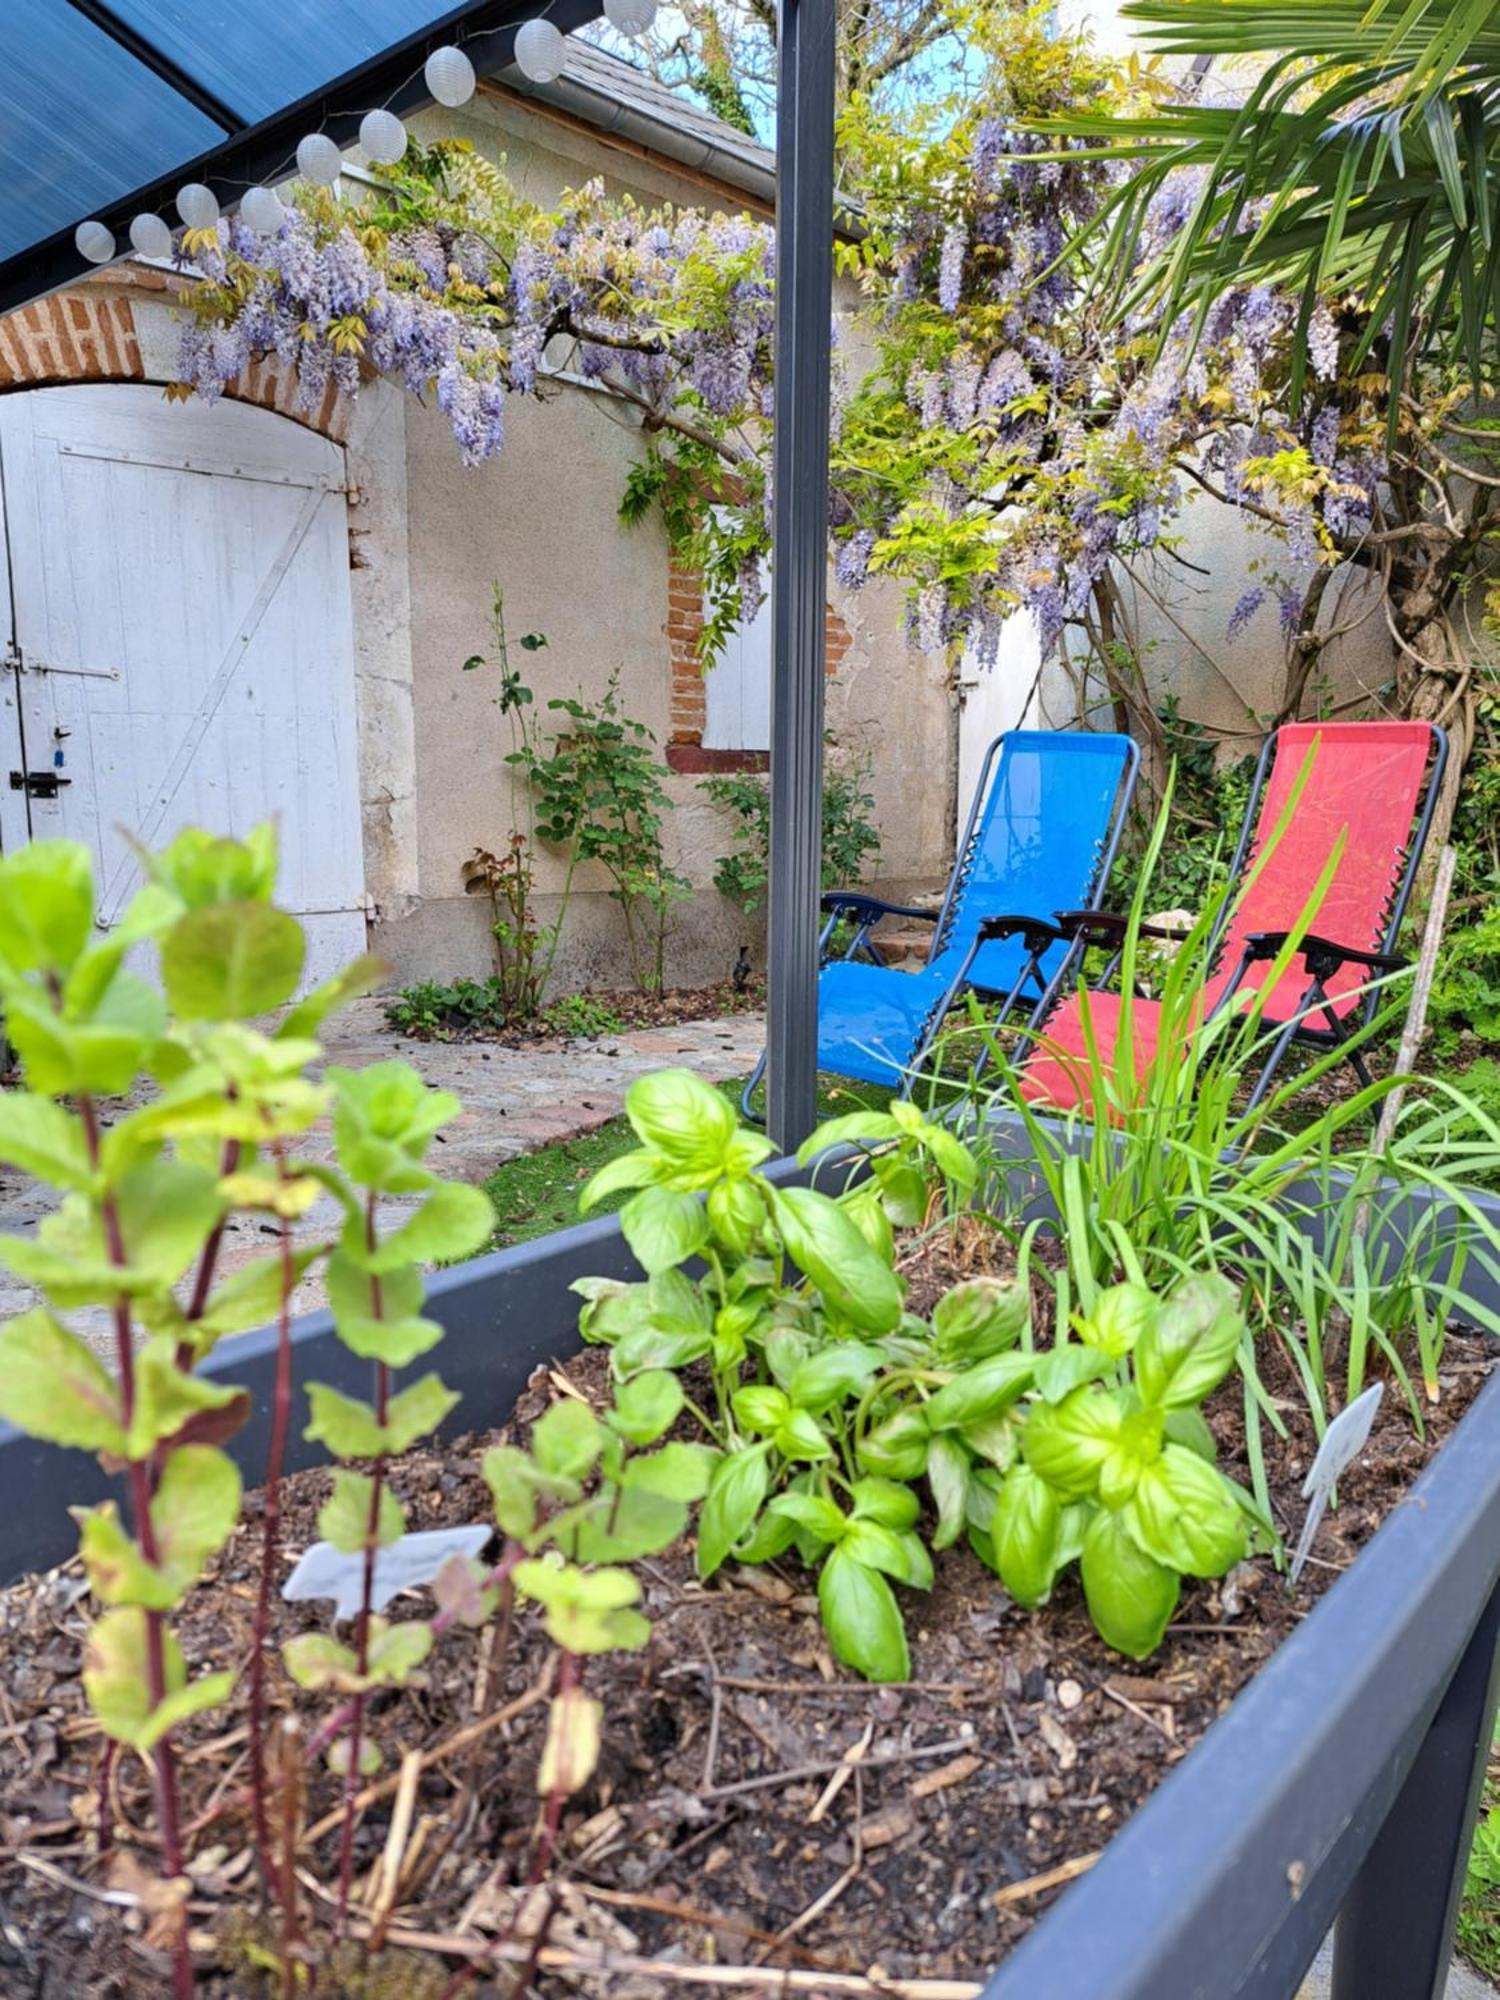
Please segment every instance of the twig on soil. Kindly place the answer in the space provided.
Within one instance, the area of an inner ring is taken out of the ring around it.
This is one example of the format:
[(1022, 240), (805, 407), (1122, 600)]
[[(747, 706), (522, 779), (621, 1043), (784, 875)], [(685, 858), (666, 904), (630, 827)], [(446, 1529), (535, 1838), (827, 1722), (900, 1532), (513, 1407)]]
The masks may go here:
[(1100, 1692), (1154, 1730), (1170, 1743), (1176, 1743), (1175, 1734), (1136, 1702), (1105, 1681), (1100, 1684)]
[[(697, 1793), (700, 1800), (725, 1798), (827, 1775), (840, 1769), (844, 1763), (842, 1759), (826, 1760), (745, 1779)], [(962, 1736), (946, 1739), (934, 1744), (876, 1753), (863, 1759), (863, 1769), (876, 1768), (939, 1756), (951, 1756), (975, 1747), (971, 1732)]]
[(68, 1873), (44, 1857), (21, 1850), (14, 1850), (12, 1857), (18, 1864), (71, 1894), (116, 1907), (134, 1910), (143, 1907), (140, 1895), (127, 1891), (102, 1889)]
[[(778, 1946), (783, 1936), (765, 1930), (743, 1919), (710, 1912), (666, 1898), (643, 1895), (636, 1891), (609, 1890), (574, 1878), (568, 1882), (568, 1892), (608, 1906), (647, 1911), (699, 1927), (725, 1931), (755, 1944)], [(798, 1954), (811, 1963), (836, 1971), (849, 1969), (819, 1953), (805, 1949)]]
[(833, 1774), (808, 1816), (808, 1824), (815, 1825), (822, 1821), (853, 1773), (856, 1766), (867, 1752), (873, 1739), (875, 1722), (872, 1718), (859, 1738), (845, 1751), (839, 1767)]
[[(478, 1722), (464, 1726), (435, 1747), (419, 1754), (419, 1772), (438, 1764), (479, 1739), (482, 1735), (512, 1719), (544, 1700), (550, 1691), (553, 1668), (550, 1660), (547, 1670), (533, 1687)], [(400, 1771), (394, 1775), (374, 1782), (358, 1793), (353, 1805), (359, 1812), (395, 1793), (401, 1782)], [(299, 1845), (305, 1850), (341, 1822), (345, 1808), (340, 1804), (305, 1832)]]
[(1099, 1859), (1103, 1850), (1096, 1850), (1072, 1858), (1053, 1868), (1021, 1881), (1009, 1885), (994, 1893), (991, 1899), (996, 1907), (1007, 1907), (1070, 1881), (1089, 1870)]
[(395, 1905), (403, 1870), (418, 1786), (422, 1771), (421, 1752), (409, 1751), (403, 1756), (397, 1778), (396, 1798), (385, 1846), (377, 1866), (370, 1902), (374, 1931), (372, 1941), (378, 1948)]
[[(536, 1969), (589, 1977), (646, 1978), (666, 1983), (764, 1991), (770, 1986), (780, 1993), (837, 1996), (839, 2000), (977, 2000), (983, 1989), (980, 1982), (939, 1979), (900, 1980), (790, 1968), (771, 1971), (759, 1966), (685, 1965), (675, 1961), (640, 1957), (625, 1953), (592, 1953), (548, 1945), (536, 1953)], [(512, 1963), (525, 1963), (532, 1949), (519, 1943), (496, 1948), (480, 1937), (393, 1929), (386, 1934), (389, 1946), (469, 1958), (482, 1955)], [(351, 1924), (351, 1936), (368, 1936), (368, 1925)]]
[[(843, 1767), (853, 1775), (855, 1794), (855, 1811), (852, 1838), (853, 1853), (850, 1864), (837, 1879), (781, 1931), (778, 1943), (785, 1944), (827, 1911), (854, 1881), (862, 1869), (864, 1857), (863, 1830), (863, 1776), (857, 1761), (848, 1761)], [(866, 1747), (873, 1729), (873, 1723), (860, 1742)], [(761, 1963), (771, 1955), (768, 1951), (761, 1954)]]

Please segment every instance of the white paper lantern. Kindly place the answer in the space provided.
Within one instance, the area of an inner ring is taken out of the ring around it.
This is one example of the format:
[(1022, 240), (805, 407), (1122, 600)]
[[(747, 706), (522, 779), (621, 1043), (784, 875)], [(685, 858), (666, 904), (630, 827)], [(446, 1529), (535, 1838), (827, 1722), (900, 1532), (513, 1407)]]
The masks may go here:
[(173, 235), (169, 226), (159, 215), (152, 213), (140, 213), (132, 220), (129, 232), (132, 247), (140, 257), (156, 260), (165, 260), (171, 258), (173, 246)]
[(403, 157), (407, 143), (406, 130), (400, 118), (386, 109), (378, 109), (365, 114), (359, 129), (359, 144), (369, 159), (379, 164), (394, 164)]
[(336, 143), (324, 133), (310, 133), (299, 142), (296, 151), (296, 163), (299, 174), (307, 181), (330, 187), (337, 183), (342, 171), (342, 156)]
[(183, 222), (189, 229), (204, 230), (213, 228), (219, 219), (220, 205), (212, 190), (202, 183), (189, 183), (178, 192), (176, 206)]
[(247, 191), (240, 203), (240, 217), (248, 227), (265, 236), (276, 234), (280, 230), (285, 212), (281, 201), (273, 190), (264, 186), (254, 186)]
[(514, 44), (514, 60), (523, 75), (533, 82), (544, 83), (556, 80), (564, 71), (566, 59), (566, 44), (563, 36), (554, 24), (541, 18), (533, 18), (524, 22), (517, 31)]
[(604, 0), (604, 12), (609, 22), (618, 32), (631, 37), (638, 37), (648, 32), (654, 23), (657, 11), (656, 0)]
[(435, 101), (450, 108), (456, 108), (468, 102), (476, 89), (476, 74), (471, 61), (461, 49), (447, 45), (434, 51), (427, 60), (424, 70), (426, 85)]
[(105, 264), (114, 257), (116, 250), (116, 240), (111, 230), (96, 219), (90, 219), (80, 224), (75, 231), (75, 245), (79, 253), (88, 261), (95, 264)]

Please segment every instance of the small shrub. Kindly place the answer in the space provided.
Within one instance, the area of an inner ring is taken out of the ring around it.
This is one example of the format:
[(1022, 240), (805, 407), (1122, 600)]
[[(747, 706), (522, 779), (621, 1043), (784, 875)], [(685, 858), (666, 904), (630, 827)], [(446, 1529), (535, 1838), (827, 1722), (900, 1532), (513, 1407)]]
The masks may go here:
[[(714, 886), (750, 916), (764, 905), (769, 873), (769, 780), (760, 774), (738, 773), (708, 777), (700, 787), (710, 799), (735, 814), (734, 847), (715, 864)], [(873, 823), (875, 800), (869, 789), (870, 761), (866, 755), (844, 766), (829, 762), (825, 770), (822, 819), (822, 886), (826, 889), (856, 886), (865, 876), (880, 850), (880, 837)]]

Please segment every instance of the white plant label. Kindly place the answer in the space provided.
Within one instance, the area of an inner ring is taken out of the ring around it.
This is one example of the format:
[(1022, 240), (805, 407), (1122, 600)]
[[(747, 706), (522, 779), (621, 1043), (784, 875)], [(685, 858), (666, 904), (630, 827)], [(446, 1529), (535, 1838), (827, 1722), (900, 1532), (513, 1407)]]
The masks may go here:
[(1377, 1383), (1368, 1388), (1330, 1423), (1302, 1486), (1302, 1496), (1310, 1502), (1291, 1565), (1289, 1584), (1296, 1586), (1335, 1484), (1366, 1444), (1383, 1397), (1384, 1383)]
[[(399, 1592), (429, 1583), (452, 1554), (474, 1558), (493, 1536), (494, 1528), (485, 1524), (409, 1533), (376, 1553), (371, 1596), (371, 1610), (380, 1611)], [(363, 1552), (344, 1553), (322, 1540), (306, 1549), (282, 1590), (285, 1600), (332, 1599), (336, 1622), (352, 1618), (359, 1612), (362, 1598), (364, 1562)]]

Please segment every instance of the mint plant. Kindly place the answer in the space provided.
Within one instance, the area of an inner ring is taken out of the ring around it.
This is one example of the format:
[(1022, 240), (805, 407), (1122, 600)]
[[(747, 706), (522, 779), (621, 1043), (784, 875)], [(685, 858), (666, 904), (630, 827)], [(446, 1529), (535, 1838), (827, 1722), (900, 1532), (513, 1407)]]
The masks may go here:
[[(303, 1078), (318, 1020), (366, 975), (359, 967), (292, 1009), (274, 1037), (244, 1023), (285, 1004), (302, 976), (301, 926), (270, 903), (276, 864), (274, 834), (264, 827), (240, 843), (188, 830), (146, 865), (148, 879), (112, 931), (98, 929), (90, 853), (76, 842), (37, 842), (0, 860), (0, 998), (25, 1085), (0, 1096), (0, 1158), (62, 1191), (62, 1201), (30, 1237), (0, 1237), (0, 1260), (48, 1300), (0, 1329), (0, 1416), (43, 1440), (93, 1452), (122, 1477), (126, 1500), (78, 1511), (81, 1557), (101, 1611), (86, 1640), (83, 1686), (109, 1745), (138, 1753), (153, 1769), (165, 1874), (178, 1883), (183, 1869), (173, 1738), (181, 1722), (227, 1699), (237, 1676), (231, 1668), (191, 1679), (170, 1619), (237, 1523), (241, 1480), (222, 1446), (248, 1415), (244, 1393), (191, 1372), (222, 1336), (262, 1322), (287, 1296), (303, 1261), (282, 1248), (221, 1280), (216, 1273), (226, 1222), (234, 1212), (286, 1214), (298, 1204), (278, 1161), (321, 1112), (325, 1094)], [(113, 1374), (64, 1316), (91, 1305), (108, 1308)], [(172, 1923), (176, 1991), (191, 1991), (183, 1893)], [(149, 943), (159, 950), (160, 990), (126, 966), (127, 953)], [(155, 1091), (123, 1109), (117, 1101), (147, 1082)]]
[[(422, 1316), (423, 1263), (472, 1255), (488, 1238), (494, 1217), (481, 1190), (441, 1180), (424, 1165), (424, 1156), (437, 1130), (461, 1109), (453, 1094), (429, 1088), (409, 1065), (389, 1060), (358, 1071), (329, 1068), (338, 1174), (323, 1177), (345, 1206), (345, 1226), (327, 1265), (328, 1296), (339, 1338), (353, 1353), (373, 1364), (373, 1401), (354, 1400), (324, 1384), (308, 1385), (312, 1420), (305, 1433), (341, 1461), (371, 1460), (371, 1472), (340, 1469), (318, 1522), (323, 1538), (360, 1564), (360, 1604), (351, 1646), (317, 1632), (300, 1635), (282, 1649), (287, 1669), (301, 1687), (335, 1689), (352, 1697), (347, 1734), (336, 1737), (329, 1754), (346, 1776), (338, 1894), (340, 1919), (347, 1909), (353, 1862), (354, 1801), (360, 1782), (379, 1762), (363, 1731), (367, 1696), (372, 1690), (404, 1684), (428, 1654), (433, 1634), (427, 1620), (388, 1621), (375, 1615), (373, 1599), (377, 1555), (405, 1533), (405, 1513), (387, 1485), (388, 1462), (438, 1426), (459, 1400), (432, 1371), (397, 1391), (394, 1376), (441, 1341), (442, 1326)], [(380, 1231), (380, 1198), (421, 1195), (416, 1210), (387, 1233)]]

